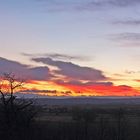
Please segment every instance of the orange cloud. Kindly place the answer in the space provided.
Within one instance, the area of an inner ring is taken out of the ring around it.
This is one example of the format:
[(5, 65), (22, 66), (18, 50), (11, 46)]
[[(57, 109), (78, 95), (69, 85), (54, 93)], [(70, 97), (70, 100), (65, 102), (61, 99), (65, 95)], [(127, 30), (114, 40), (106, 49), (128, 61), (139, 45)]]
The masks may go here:
[(70, 85), (66, 85), (67, 88), (75, 93), (76, 96), (82, 96), (80, 95), (89, 96), (133, 96), (140, 95), (140, 92), (138, 90), (128, 86), (123, 85), (121, 86), (107, 86), (101, 85), (97, 86), (99, 85), (95, 86), (80, 86)]
[(63, 83), (63, 84), (57, 83), (57, 84), (53, 82), (39, 81), (31, 81), (31, 82), (26, 85), (26, 83), (23, 90), (21, 91), (24, 93), (30, 93), (42, 95), (53, 96), (138, 96), (140, 95), (140, 91), (139, 90), (129, 86), (123, 85), (118, 86), (102, 84), (100, 85), (75, 85)]

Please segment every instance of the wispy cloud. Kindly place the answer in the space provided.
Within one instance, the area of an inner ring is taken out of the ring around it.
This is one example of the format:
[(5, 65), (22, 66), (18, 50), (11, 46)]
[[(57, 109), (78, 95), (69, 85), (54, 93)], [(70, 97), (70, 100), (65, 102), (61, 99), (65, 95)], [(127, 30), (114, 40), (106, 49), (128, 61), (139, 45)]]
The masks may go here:
[(140, 73), (140, 71), (132, 70), (125, 70), (125, 73), (128, 74), (136, 74)]
[(88, 2), (87, 3), (82, 5), (82, 3), (78, 8), (77, 6), (77, 11), (78, 9), (81, 10), (98, 10), (103, 8), (107, 9), (105, 8), (114, 7), (124, 7), (133, 6), (139, 4), (140, 4), (140, 1), (138, 0), (90, 0), (92, 1)]
[(57, 0), (51, 0), (53, 1), (47, 0), (35, 0), (38, 2), (46, 3), (48, 11), (54, 11), (52, 12), (57, 11), (55, 12), (61, 11), (65, 11), (74, 10), (78, 11), (85, 10), (91, 11), (92, 10), (96, 10), (101, 8), (112, 7), (112, 6), (117, 7), (125, 7), (132, 6), (140, 4), (140, 1), (138, 0), (85, 0), (87, 1), (81, 0), (82, 1), (76, 0), (70, 0), (72, 1), (65, 0), (61, 1)]
[(35, 0), (36, 2), (41, 3), (43, 4), (44, 8), (47, 8), (45, 9), (49, 12), (56, 12), (71, 11), (76, 10), (76, 6), (77, 7), (83, 3), (82, 1), (80, 2), (72, 0), (73, 1), (65, 0), (62, 1), (58, 0)]
[(53, 59), (62, 60), (67, 60), (71, 61), (72, 60), (85, 61), (89, 61), (90, 59), (90, 58), (86, 56), (82, 56), (78, 55), (80, 56), (76, 55), (78, 56), (72, 55), (63, 54), (57, 53), (52, 53), (38, 54), (34, 54), (22, 53), (22, 55), (30, 57), (48, 57)]
[(113, 86), (113, 83), (111, 82), (83, 82), (76, 80), (78, 81), (74, 80), (73, 80), (66, 82), (62, 80), (61, 80), (54, 81), (58, 84), (65, 85), (69, 85), (69, 86), (71, 85), (74, 86), (72, 85), (77, 86)]
[[(101, 0), (96, 3), (103, 5), (106, 4), (111, 5), (125, 7), (126, 6), (130, 6), (138, 4), (140, 4), (140, 1), (138, 0)], [(93, 2), (94, 4), (94, 1)]]
[(140, 33), (136, 32), (138, 33), (134, 32), (123, 32), (125, 33), (121, 33), (113, 34), (109, 35), (109, 40), (114, 42), (115, 44), (115, 42), (119, 45), (117, 46), (124, 47), (140, 47)]
[(125, 47), (140, 47), (140, 33), (132, 32), (126, 32), (122, 33), (114, 34), (110, 35), (110, 38), (109, 39), (114, 42), (118, 44), (120, 45), (118, 46)]
[(125, 33), (115, 34), (114, 33), (113, 37), (114, 40), (127, 41), (139, 41), (140, 39), (140, 33), (126, 32)]
[(130, 19), (132, 20), (120, 20), (112, 22), (112, 24), (117, 25), (122, 25), (127, 26), (125, 25), (135, 26), (139, 26), (140, 24), (140, 20), (136, 20)]

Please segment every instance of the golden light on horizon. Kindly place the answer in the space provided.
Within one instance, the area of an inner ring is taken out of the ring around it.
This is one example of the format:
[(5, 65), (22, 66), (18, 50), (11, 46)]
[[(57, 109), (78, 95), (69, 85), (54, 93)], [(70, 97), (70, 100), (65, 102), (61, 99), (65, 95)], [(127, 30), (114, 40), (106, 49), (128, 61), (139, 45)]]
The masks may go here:
[[(24, 87), (25, 89), (39, 91), (36, 93), (40, 95), (55, 96), (89, 96), (131, 96), (140, 95), (140, 88), (132, 88), (128, 86), (101, 86), (81, 86), (63, 85), (57, 84), (53, 82), (39, 81), (31, 81), (24, 85)], [(44, 92), (47, 91), (49, 92)]]

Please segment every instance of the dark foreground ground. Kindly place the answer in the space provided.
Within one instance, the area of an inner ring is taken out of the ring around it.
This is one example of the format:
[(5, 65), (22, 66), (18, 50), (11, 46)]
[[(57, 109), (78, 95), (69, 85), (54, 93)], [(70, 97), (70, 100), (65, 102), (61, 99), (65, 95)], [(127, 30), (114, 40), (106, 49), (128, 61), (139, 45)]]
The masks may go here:
[(88, 98), (84, 99), (84, 98), (77, 99), (79, 98), (73, 99), (47, 99), (45, 103), (45, 99), (40, 100), (41, 104), (41, 108), (36, 118), (35, 117), (35, 122), (33, 127), (33, 131), (32, 137), (33, 139), (48, 140), (140, 140), (140, 98), (115, 98), (117, 99), (111, 98), (93, 98), (95, 99)]
[[(34, 120), (33, 124), (29, 128), (27, 132), (25, 130), (20, 134), (19, 138), (22, 140), (140, 140), (140, 98), (113, 98), (87, 98), (55, 99), (42, 99), (36, 100), (36, 106), (38, 113)], [(12, 136), (11, 139), (12, 140)]]

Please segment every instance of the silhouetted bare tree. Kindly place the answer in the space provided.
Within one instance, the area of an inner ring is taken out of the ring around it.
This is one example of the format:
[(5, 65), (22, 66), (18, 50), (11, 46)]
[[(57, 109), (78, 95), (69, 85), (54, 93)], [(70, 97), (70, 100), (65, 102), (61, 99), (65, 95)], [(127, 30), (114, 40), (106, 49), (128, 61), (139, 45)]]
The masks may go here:
[(1, 97), (0, 104), (0, 134), (6, 138), (4, 139), (16, 139), (18, 135), (25, 133), (25, 132), (30, 125), (36, 113), (36, 112), (33, 105), (33, 101), (29, 100), (21, 99), (17, 99), (15, 95), (14, 94), (17, 89), (21, 88), (23, 84), (23, 80), (18, 79), (14, 74), (10, 73), (5, 73), (1, 79), (0, 90)]

